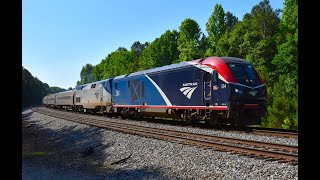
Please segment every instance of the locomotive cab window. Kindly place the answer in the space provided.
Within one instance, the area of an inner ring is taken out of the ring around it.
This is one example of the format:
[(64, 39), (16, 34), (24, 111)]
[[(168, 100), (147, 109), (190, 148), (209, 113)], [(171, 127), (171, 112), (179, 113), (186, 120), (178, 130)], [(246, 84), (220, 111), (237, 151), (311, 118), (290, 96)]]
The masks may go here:
[(253, 67), (251, 65), (247, 64), (233, 63), (234, 64), (229, 64), (229, 67), (232, 72), (239, 82), (239, 83), (251, 86), (255, 86), (260, 84), (261, 83), (257, 73)]
[(212, 74), (212, 81), (216, 83), (217, 81), (218, 83), (218, 75), (217, 71), (213, 71)]
[(209, 73), (204, 73), (203, 76), (203, 81), (208, 82), (210, 82), (211, 78), (211, 74)]

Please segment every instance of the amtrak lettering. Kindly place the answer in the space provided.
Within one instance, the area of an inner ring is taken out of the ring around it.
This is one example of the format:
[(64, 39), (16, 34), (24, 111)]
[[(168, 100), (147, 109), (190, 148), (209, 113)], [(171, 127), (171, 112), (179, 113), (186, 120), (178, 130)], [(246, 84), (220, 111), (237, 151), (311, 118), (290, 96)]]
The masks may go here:
[(183, 86), (197, 86), (199, 84), (196, 82), (192, 82), (194, 83), (183, 83), (182, 87)]

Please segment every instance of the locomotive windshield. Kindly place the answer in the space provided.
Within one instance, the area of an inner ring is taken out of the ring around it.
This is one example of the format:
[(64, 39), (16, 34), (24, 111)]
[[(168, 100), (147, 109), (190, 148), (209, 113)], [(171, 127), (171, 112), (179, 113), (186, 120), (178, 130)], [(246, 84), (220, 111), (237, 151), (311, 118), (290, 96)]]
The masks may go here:
[(230, 62), (229, 67), (235, 76), (238, 80), (239, 83), (242, 84), (249, 86), (256, 86), (261, 84), (259, 77), (257, 73), (253, 67), (249, 64), (232, 63), (232, 65)]

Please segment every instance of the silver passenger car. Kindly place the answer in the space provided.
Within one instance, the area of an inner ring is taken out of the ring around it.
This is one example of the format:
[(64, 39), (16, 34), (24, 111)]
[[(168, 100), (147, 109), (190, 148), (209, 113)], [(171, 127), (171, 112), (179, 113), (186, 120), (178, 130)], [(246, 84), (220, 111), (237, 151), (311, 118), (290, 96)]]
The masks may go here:
[(47, 98), (47, 106), (51, 107), (55, 107), (56, 98), (56, 94), (50, 94), (52, 95), (48, 95)]
[(47, 96), (45, 96), (44, 98), (43, 96), (42, 103), (42, 104), (46, 106), (47, 104)]
[(72, 90), (68, 90), (70, 91), (65, 91), (57, 93), (56, 94), (56, 104), (55, 102), (56, 107), (63, 109), (73, 109), (74, 105), (74, 92), (76, 91)]

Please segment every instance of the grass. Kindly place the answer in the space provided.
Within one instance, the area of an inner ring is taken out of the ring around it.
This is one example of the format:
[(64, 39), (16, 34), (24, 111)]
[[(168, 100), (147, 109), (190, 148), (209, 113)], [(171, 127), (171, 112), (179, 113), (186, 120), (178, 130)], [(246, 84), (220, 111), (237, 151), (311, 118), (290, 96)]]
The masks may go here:
[(43, 157), (48, 156), (48, 153), (46, 152), (30, 152), (26, 153), (23, 153), (22, 156), (23, 159), (31, 158), (38, 157)]
[(97, 167), (101, 169), (106, 169), (110, 170), (115, 169), (115, 167), (109, 163), (110, 164), (100, 163), (96, 165), (98, 166)]

